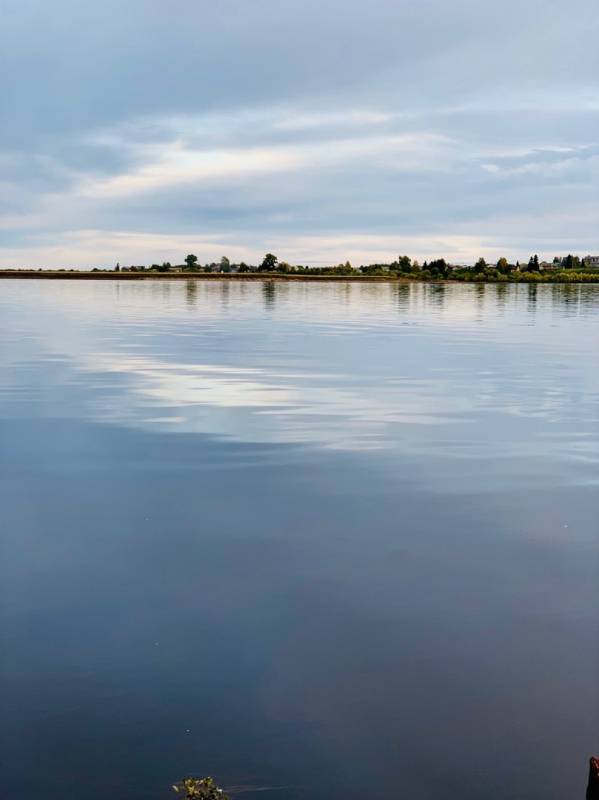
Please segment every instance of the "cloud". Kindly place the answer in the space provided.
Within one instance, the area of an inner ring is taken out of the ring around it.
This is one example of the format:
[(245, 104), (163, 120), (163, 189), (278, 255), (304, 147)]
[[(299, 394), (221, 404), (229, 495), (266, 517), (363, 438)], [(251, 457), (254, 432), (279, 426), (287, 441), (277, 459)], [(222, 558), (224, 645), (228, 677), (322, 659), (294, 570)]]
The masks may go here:
[[(61, 0), (49, 6), (36, 0), (9, 1), (0, 40), (4, 67), (0, 75), (3, 123), (0, 133), (2, 264), (51, 266), (60, 254), (65, 266), (76, 266), (97, 233), (104, 245), (84, 263), (101, 264), (123, 242), (139, 244), (131, 261), (160, 260), (148, 255), (154, 241), (228, 244), (254, 259), (279, 241), (288, 252), (299, 251), (296, 242), (336, 241), (335, 258), (351, 257), (341, 249), (358, 240), (373, 250), (355, 249), (352, 257), (369, 261), (413, 244), (416, 257), (427, 258), (438, 244), (473, 260), (484, 245), (495, 241), (508, 252), (553, 252), (558, 243), (571, 250), (594, 249), (594, 225), (588, 222), (596, 207), (599, 100), (595, 84), (599, 55), (583, 45), (597, 20), (592, 0), (574, 0), (567, 11), (560, 1), (509, 0), (501, 6), (465, 0), (412, 3), (383, 0), (293, 4), (262, 0), (251, 4), (227, 0), (217, 6), (176, 2), (172, 12), (153, 0), (134, 0), (124, 9), (113, 0), (83, 4)], [(544, 221), (562, 214), (573, 224), (557, 240)], [(315, 254), (315, 262), (329, 259), (331, 250)], [(521, 235), (519, 219), (527, 220), (528, 236)], [(564, 39), (582, 46), (564, 49)]]

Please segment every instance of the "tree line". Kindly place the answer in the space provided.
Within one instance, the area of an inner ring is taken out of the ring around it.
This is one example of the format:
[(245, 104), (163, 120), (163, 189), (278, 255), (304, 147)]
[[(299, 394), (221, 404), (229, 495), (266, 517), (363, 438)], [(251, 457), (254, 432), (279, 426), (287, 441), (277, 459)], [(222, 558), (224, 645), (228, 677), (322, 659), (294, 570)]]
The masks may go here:
[(354, 268), (349, 261), (335, 265), (321, 267), (293, 265), (281, 260), (269, 251), (258, 265), (252, 265), (244, 262), (234, 263), (225, 255), (219, 261), (201, 264), (196, 254), (187, 254), (183, 264), (173, 266), (169, 261), (146, 266), (115, 267), (115, 271), (146, 271), (164, 273), (173, 271), (195, 273), (199, 272), (284, 274), (297, 275), (325, 275), (350, 276), (358, 274), (366, 276), (386, 276), (421, 280), (496, 281), (568, 281), (599, 280), (599, 269), (585, 263), (584, 258), (570, 254), (564, 257), (556, 256), (552, 262), (541, 262), (536, 254), (530, 256), (528, 262), (511, 262), (503, 256), (494, 263), (489, 263), (482, 257), (472, 266), (450, 264), (444, 257), (421, 263), (406, 255), (400, 255), (393, 262), (369, 264)]

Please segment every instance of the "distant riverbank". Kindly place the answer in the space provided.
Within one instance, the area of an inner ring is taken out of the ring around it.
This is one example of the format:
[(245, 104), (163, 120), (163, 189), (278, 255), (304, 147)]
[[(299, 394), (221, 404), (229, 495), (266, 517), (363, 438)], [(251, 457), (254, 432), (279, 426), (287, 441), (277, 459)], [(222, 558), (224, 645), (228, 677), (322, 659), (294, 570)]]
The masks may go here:
[(413, 282), (412, 278), (399, 278), (395, 275), (374, 276), (364, 275), (330, 275), (267, 273), (211, 273), (189, 272), (116, 272), (52, 271), (48, 270), (38, 271), (14, 270), (16, 271), (0, 271), (0, 279), (83, 280), (155, 281), (187, 280), (210, 281), (218, 280), (225, 281), (262, 281), (266, 280), (287, 281), (310, 281), (399, 282)]
[(513, 283), (553, 284), (558, 283), (599, 283), (599, 272), (567, 272), (563, 271), (539, 272), (518, 272), (507, 275), (490, 276), (473, 273), (465, 275), (463, 271), (457, 275), (449, 277), (420, 277), (414, 274), (402, 275), (393, 272), (382, 274), (330, 274), (245, 272), (241, 273), (171, 272), (142, 271), (134, 272), (111, 271), (27, 270), (0, 270), (0, 279), (62, 280), (129, 281), (176, 281), (187, 280), (210, 281), (288, 281), (336, 282), (423, 283), (494, 283), (500, 284)]

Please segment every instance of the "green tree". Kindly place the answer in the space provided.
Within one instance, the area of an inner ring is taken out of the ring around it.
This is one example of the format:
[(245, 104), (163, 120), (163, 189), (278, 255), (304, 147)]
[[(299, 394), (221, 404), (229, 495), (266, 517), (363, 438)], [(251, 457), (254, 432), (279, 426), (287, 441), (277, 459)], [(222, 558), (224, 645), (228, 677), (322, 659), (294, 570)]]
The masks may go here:
[(406, 255), (398, 256), (398, 262), (399, 270), (403, 273), (409, 273), (412, 268), (412, 262), (410, 257)]
[(497, 269), (501, 271), (501, 272), (505, 272), (508, 270), (509, 266), (507, 259), (504, 257), (500, 257), (502, 258), (499, 258), (496, 265)]
[(196, 267), (198, 260), (197, 256), (194, 255), (194, 254), (190, 254), (185, 257), (185, 262), (187, 266), (190, 271), (192, 271), (197, 268)]
[(428, 268), (432, 274), (436, 277), (446, 277), (449, 271), (447, 262), (442, 258), (429, 262)]
[(221, 272), (228, 273), (231, 271), (231, 267), (229, 258), (225, 256), (223, 256), (220, 261), (220, 268)]
[(488, 265), (486, 261), (482, 256), (476, 263), (474, 267), (474, 271), (479, 273), (484, 271), (487, 267)]
[(120, 264), (118, 261), (115, 267), (115, 272), (120, 272)]
[(276, 256), (271, 253), (267, 253), (264, 258), (259, 268), (260, 271), (265, 272), (270, 272), (275, 271), (277, 266), (278, 260)]

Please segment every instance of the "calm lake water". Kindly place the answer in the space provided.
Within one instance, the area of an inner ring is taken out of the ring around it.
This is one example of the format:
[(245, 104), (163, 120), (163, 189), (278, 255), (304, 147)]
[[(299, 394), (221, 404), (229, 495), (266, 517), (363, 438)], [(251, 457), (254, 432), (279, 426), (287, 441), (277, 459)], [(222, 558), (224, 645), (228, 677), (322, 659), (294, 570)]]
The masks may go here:
[(438, 800), (569, 800), (583, 797), (588, 756), (599, 749), (599, 286), (517, 286), (187, 282), (107, 283), (5, 281), (0, 284), (0, 506), (2, 513), (0, 580), (1, 798), (158, 800), (171, 797), (170, 783), (187, 774), (211, 774), (245, 798), (327, 800)]

